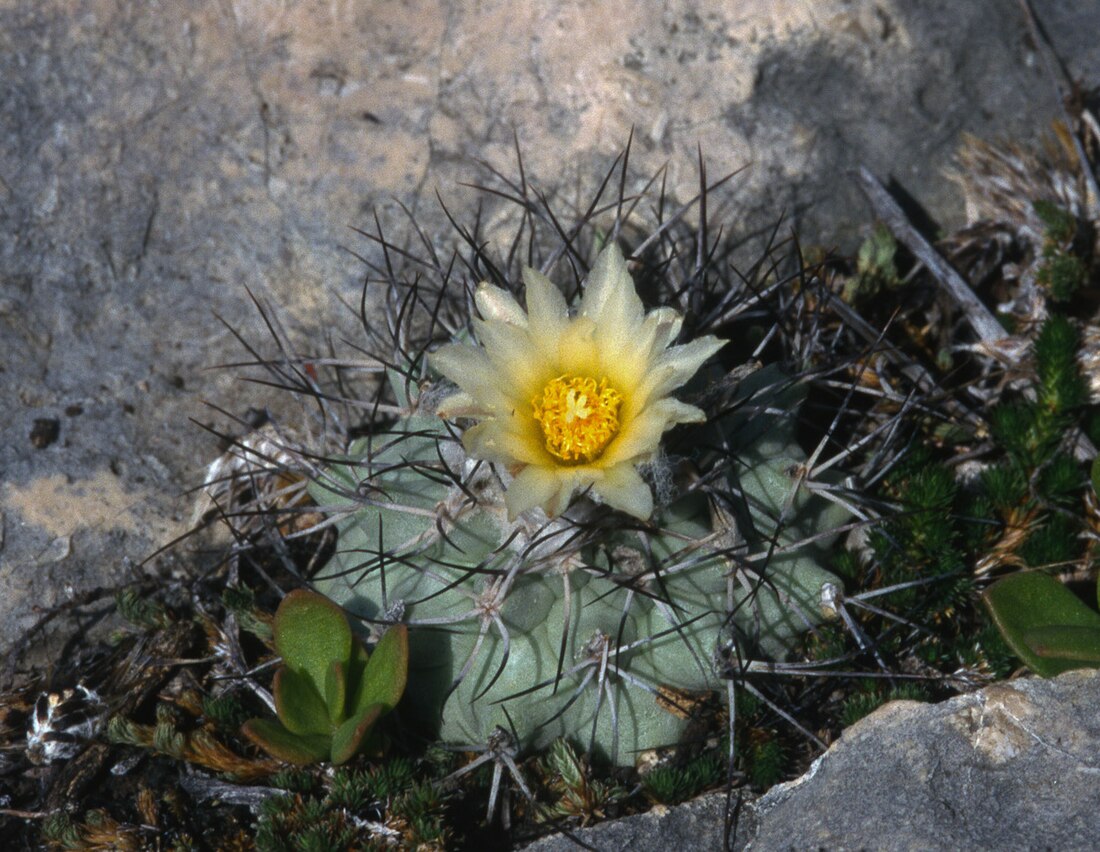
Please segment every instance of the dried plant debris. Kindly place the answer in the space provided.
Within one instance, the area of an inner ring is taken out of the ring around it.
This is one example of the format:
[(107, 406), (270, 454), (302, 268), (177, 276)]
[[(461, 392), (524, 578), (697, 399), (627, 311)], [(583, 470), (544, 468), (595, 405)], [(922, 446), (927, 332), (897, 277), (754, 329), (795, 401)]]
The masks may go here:
[(1056, 123), (1054, 140), (1040, 154), (1009, 144), (995, 145), (966, 136), (952, 175), (961, 185), (967, 205), (968, 226), (944, 241), (952, 259), (982, 291), (988, 293), (1000, 315), (1011, 320), (1010, 330), (1026, 332), (1047, 316), (1047, 302), (1065, 303), (1090, 280), (1097, 246), (1097, 222), (1090, 219), (1091, 204), (1068, 128)]

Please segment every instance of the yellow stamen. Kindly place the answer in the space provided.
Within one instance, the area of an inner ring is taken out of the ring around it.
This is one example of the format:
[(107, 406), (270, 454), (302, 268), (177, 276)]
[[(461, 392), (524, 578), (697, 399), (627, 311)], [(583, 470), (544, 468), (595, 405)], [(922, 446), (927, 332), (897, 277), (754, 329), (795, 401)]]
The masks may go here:
[(606, 378), (601, 378), (598, 383), (593, 378), (566, 374), (552, 380), (545, 386), (541, 394), (532, 400), (533, 416), (541, 425), (547, 451), (567, 463), (588, 463), (598, 458), (619, 429), (618, 413), (622, 400), (621, 393), (609, 386)]

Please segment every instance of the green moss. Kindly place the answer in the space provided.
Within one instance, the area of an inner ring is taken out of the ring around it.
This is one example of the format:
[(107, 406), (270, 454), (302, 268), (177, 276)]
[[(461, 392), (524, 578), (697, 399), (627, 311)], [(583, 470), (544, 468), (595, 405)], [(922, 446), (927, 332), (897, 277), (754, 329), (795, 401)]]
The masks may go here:
[(257, 848), (266, 852), (279, 852), (283, 850), (373, 848), (385, 840), (372, 833), (369, 823), (408, 824), (402, 839), (413, 849), (419, 844), (439, 842), (447, 836), (443, 823), (444, 801), (434, 785), (418, 776), (430, 765), (418, 766), (411, 758), (395, 757), (384, 763), (357, 769), (343, 767), (334, 771), (322, 787), (315, 775), (299, 770), (290, 770), (272, 778), (272, 783), (298, 792), (268, 799), (261, 806), (256, 831)]
[(1033, 203), (1033, 210), (1044, 225), (1046, 238), (1049, 242), (1058, 243), (1068, 243), (1074, 238), (1077, 228), (1077, 222), (1072, 213), (1063, 207), (1047, 200), (1038, 200)]
[(805, 652), (810, 659), (821, 661), (830, 661), (841, 657), (849, 650), (848, 637), (840, 623), (830, 623), (818, 627), (808, 636), (805, 645)]
[(1045, 261), (1039, 269), (1036, 278), (1037, 283), (1048, 291), (1050, 298), (1056, 302), (1067, 302), (1086, 282), (1088, 273), (1087, 268), (1081, 259), (1071, 254), (1058, 253)]
[(1002, 463), (990, 466), (982, 474), (982, 486), (989, 505), (999, 513), (1004, 514), (1018, 507), (1027, 497), (1027, 482), (1018, 466)]
[(548, 806), (539, 806), (538, 811), (539, 819), (579, 818), (583, 825), (595, 818), (606, 816), (610, 807), (626, 796), (626, 790), (613, 782), (599, 778), (587, 760), (578, 755), (577, 750), (562, 737), (552, 743), (546, 755), (539, 764), (544, 785), (555, 800)]
[(884, 290), (898, 287), (899, 277), (896, 263), (897, 243), (888, 228), (878, 222), (869, 237), (863, 241), (859, 249), (856, 260), (856, 275), (847, 279), (842, 296), (847, 303), (856, 304), (869, 300)]
[(831, 563), (831, 567), (834, 573), (848, 584), (854, 583), (862, 576), (862, 567), (858, 557), (853, 551), (843, 550), (835, 554)]
[(1082, 543), (1078, 539), (1077, 534), (1080, 523), (1077, 519), (1058, 514), (1049, 517), (1028, 535), (1026, 540), (1019, 550), (1019, 554), (1028, 566), (1038, 568), (1060, 568), (1078, 557), (1082, 550)]
[(1081, 406), (1087, 400), (1087, 393), (1081, 376), (1076, 358), (1080, 343), (1078, 332), (1070, 320), (1063, 316), (1053, 315), (1044, 323), (1035, 340), (1034, 347), (1038, 382), (1037, 389), (1040, 404), (1059, 414), (1071, 412)]
[(1085, 482), (1085, 477), (1078, 464), (1067, 452), (1058, 452), (1039, 473), (1037, 484), (1038, 495), (1047, 502), (1066, 507), (1070, 506), (1078, 499)]
[(55, 844), (66, 849), (76, 849), (81, 848), (81, 840), (78, 828), (68, 814), (62, 811), (57, 811), (47, 816), (44, 820), (42, 826), (42, 839), (50, 844)]
[(692, 798), (707, 789), (719, 785), (724, 780), (726, 772), (726, 759), (716, 752), (708, 752), (681, 766), (666, 766), (655, 768), (642, 778), (642, 785), (647, 797), (654, 801), (665, 804), (674, 804)]
[[(958, 488), (950, 469), (934, 460), (927, 450), (920, 449), (884, 483), (885, 496), (898, 502), (898, 511), (869, 536), (885, 585), (905, 583), (923, 577), (962, 574), (966, 559), (958, 546), (960, 537), (957, 508)], [(943, 598), (947, 586), (938, 584), (901, 591), (891, 596), (891, 603), (912, 612), (914, 607), (926, 607), (938, 596)]]
[(426, 781), (417, 783), (395, 798), (391, 806), (391, 811), (407, 821), (413, 834), (413, 845), (440, 842), (446, 837), (446, 829), (444, 825), (444, 801), (437, 787), (431, 783)]
[(210, 696), (204, 696), (202, 702), (203, 714), (213, 722), (223, 732), (237, 733), (242, 725), (251, 715), (249, 711), (237, 697), (229, 692), (216, 697)]
[(1046, 290), (1051, 300), (1056, 303), (1067, 301), (1087, 282), (1088, 268), (1084, 260), (1075, 253), (1075, 243), (1079, 235), (1078, 222), (1071, 212), (1050, 202), (1040, 201), (1034, 203), (1034, 208), (1045, 227), (1042, 261), (1036, 277), (1037, 283)]
[(773, 736), (765, 736), (752, 743), (749, 748), (746, 757), (746, 770), (751, 783), (758, 788), (765, 789), (772, 786), (783, 778), (787, 764), (787, 759), (784, 747), (779, 739)]
[(993, 679), (1006, 679), (1019, 665), (1019, 660), (1007, 644), (998, 629), (990, 623), (977, 636), (974, 642), (960, 652), (959, 659), (965, 664), (978, 669), (985, 669)]
[(221, 597), (223, 606), (230, 612), (236, 615), (239, 626), (264, 641), (270, 641), (273, 637), (271, 626), (262, 616), (256, 604), (254, 591), (245, 586), (230, 586), (224, 590)]
[(149, 630), (167, 627), (172, 623), (172, 617), (164, 605), (132, 589), (125, 589), (118, 592), (115, 597), (116, 607), (122, 618), (135, 627), (144, 630)]
[(362, 770), (338, 769), (333, 774), (327, 801), (331, 805), (355, 810), (370, 802), (386, 802), (415, 785), (415, 767), (410, 759), (397, 757), (382, 764)]
[(272, 786), (290, 792), (308, 793), (314, 791), (318, 785), (317, 780), (312, 773), (302, 769), (289, 768), (280, 771), (271, 776), (268, 783)]
[(852, 725), (887, 703), (897, 700), (927, 701), (929, 697), (927, 690), (918, 683), (905, 683), (898, 686), (886, 688), (876, 684), (864, 684), (862, 688), (844, 700), (840, 718), (845, 727)]

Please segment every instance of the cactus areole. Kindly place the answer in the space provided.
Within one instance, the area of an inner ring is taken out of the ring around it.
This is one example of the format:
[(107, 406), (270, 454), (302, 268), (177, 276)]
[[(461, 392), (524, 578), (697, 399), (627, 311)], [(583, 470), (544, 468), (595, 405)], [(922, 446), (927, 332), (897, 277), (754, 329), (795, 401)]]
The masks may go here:
[[(411, 659), (405, 704), (448, 743), (481, 744), (497, 726), (514, 732), (522, 748), (540, 748), (565, 735), (621, 764), (633, 763), (637, 752), (678, 742), (689, 720), (687, 693), (719, 688), (732, 660), (783, 657), (795, 637), (820, 620), (821, 586), (841, 581), (820, 566), (832, 530), (847, 519), (843, 510), (802, 488), (798, 475), (806, 458), (792, 436), (799, 395), (778, 369), (762, 369), (717, 401), (721, 416), (673, 397), (724, 344), (710, 335), (676, 344), (683, 320), (670, 307), (645, 311), (619, 249), (612, 244), (598, 256), (574, 312), (550, 279), (526, 269), (526, 311), (508, 291), (484, 283), (477, 289), (473, 328), (478, 344), (451, 342), (428, 355), (432, 388), (458, 387), (448, 394), (428, 393), (407, 400), (397, 382), (393, 389), (407, 414), (385, 431), (352, 443), (346, 464), (332, 465), (312, 486), (317, 503), (341, 513), (338, 553), (315, 581), (317, 589), (368, 620), (408, 623)], [(676, 426), (698, 431), (674, 453), (663, 442)]]

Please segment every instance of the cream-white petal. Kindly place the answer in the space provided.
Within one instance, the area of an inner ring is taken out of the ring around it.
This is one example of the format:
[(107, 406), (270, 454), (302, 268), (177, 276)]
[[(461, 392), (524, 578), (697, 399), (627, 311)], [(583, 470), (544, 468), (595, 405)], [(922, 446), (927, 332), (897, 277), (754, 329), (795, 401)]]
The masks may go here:
[(488, 420), (469, 427), (462, 433), (462, 443), (468, 455), (474, 458), (501, 464), (514, 464), (516, 460), (507, 441), (501, 439), (500, 430), (492, 420)]
[(472, 417), (485, 416), (490, 413), (468, 393), (460, 391), (447, 396), (436, 405), (436, 415), (442, 419), (451, 420), (462, 417)]
[(459, 343), (445, 344), (429, 354), (428, 358), (431, 366), (447, 378), (458, 383), (459, 376), (468, 375), (471, 367), (484, 369), (489, 366), (485, 353), (477, 347)]
[(534, 388), (546, 381), (548, 369), (544, 359), (536, 349), (527, 330), (507, 323), (497, 323), (481, 320), (474, 320), (475, 331), (492, 366), (492, 379), (506, 395), (524, 398), (534, 393)]
[(615, 387), (627, 393), (632, 389), (640, 386), (669, 344), (679, 333), (683, 320), (675, 310), (668, 308), (659, 308), (647, 314), (641, 325), (630, 334), (628, 342), (601, 340), (600, 344), (603, 352), (614, 353), (614, 357), (606, 358), (602, 368)]
[(550, 507), (555, 507), (560, 501), (560, 492), (563, 485), (562, 479), (555, 470), (528, 464), (512, 481), (508, 486), (505, 495), (505, 502), (509, 518), (513, 520), (524, 512), (537, 506), (542, 508), (551, 514)]
[(462, 437), (464, 446), (470, 456), (503, 464), (545, 464), (547, 454), (540, 444), (523, 434), (508, 428), (508, 421), (502, 422), (494, 416), (466, 429)]
[(647, 332), (647, 336), (652, 335), (651, 342), (652, 352), (657, 353), (664, 351), (677, 337), (682, 326), (683, 319), (679, 312), (671, 308), (662, 307), (653, 310), (647, 314), (644, 323)]
[(479, 284), (475, 293), (475, 302), (482, 316), (487, 320), (504, 322), (520, 327), (527, 327), (527, 316), (513, 295), (508, 291), (484, 281)]
[(713, 336), (706, 336), (692, 340), (687, 343), (667, 349), (661, 358), (661, 362), (673, 366), (677, 371), (686, 372), (686, 377), (690, 378), (702, 363), (726, 345), (727, 341), (722, 340)]
[(638, 295), (622, 254), (617, 245), (611, 243), (599, 255), (587, 280), (581, 306), (581, 314), (592, 319), (600, 330), (601, 334), (620, 342), (628, 344), (632, 335), (636, 334), (644, 316), (644, 307)]
[(597, 327), (589, 317), (580, 316), (567, 324), (558, 343), (557, 365), (562, 371), (575, 374), (595, 376), (599, 371), (601, 354), (597, 341)]
[(543, 334), (546, 330), (558, 327), (568, 320), (568, 306), (564, 296), (558, 287), (548, 278), (533, 268), (525, 267), (522, 274), (526, 289), (526, 300), (529, 323), (538, 334)]
[(652, 490), (631, 464), (620, 464), (606, 470), (603, 477), (596, 482), (593, 489), (606, 504), (642, 520), (648, 520), (652, 514), (654, 506)]
[(727, 343), (713, 336), (706, 336), (666, 350), (656, 361), (638, 388), (638, 402), (642, 404), (651, 399), (661, 397), (681, 386), (689, 380), (707, 360)]
[(607, 464), (612, 465), (650, 457), (658, 449), (663, 433), (681, 423), (705, 422), (706, 414), (700, 409), (673, 398), (663, 398), (656, 401), (631, 420), (617, 438), (608, 447), (603, 459)]
[[(612, 281), (616, 283), (604, 287), (602, 297), (598, 287), (593, 298), (595, 306), (589, 316), (597, 325), (595, 340), (601, 356), (601, 373), (613, 376), (615, 381), (627, 387), (635, 384), (653, 356), (652, 336), (645, 325), (645, 312), (618, 248), (601, 255), (590, 278), (594, 282)], [(584, 309), (588, 310), (588, 290)]]
[(494, 367), (484, 350), (478, 347), (464, 344), (446, 344), (428, 355), (432, 367), (484, 406), (490, 408), (506, 404), (506, 400), (501, 391)]
[(584, 491), (594, 484), (602, 475), (602, 471), (589, 467), (576, 467), (578, 468), (558, 469), (562, 480), (562, 486), (555, 497), (548, 506), (548, 513), (552, 516), (558, 516), (567, 509), (576, 493)]

